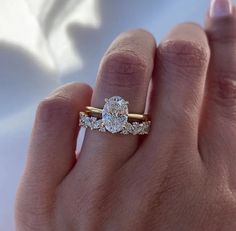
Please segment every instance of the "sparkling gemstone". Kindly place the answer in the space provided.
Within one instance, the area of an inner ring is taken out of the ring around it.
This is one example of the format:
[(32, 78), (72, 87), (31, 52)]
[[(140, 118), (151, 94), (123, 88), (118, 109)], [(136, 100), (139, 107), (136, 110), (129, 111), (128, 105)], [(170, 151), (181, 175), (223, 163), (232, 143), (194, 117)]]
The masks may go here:
[(132, 127), (133, 125), (133, 130), (132, 134), (135, 135), (137, 135), (142, 132), (142, 127), (143, 129), (142, 124), (140, 124), (137, 122), (133, 122)]
[(121, 133), (122, 134), (126, 135), (131, 134), (132, 134), (132, 124), (128, 122), (127, 122), (124, 127)]
[(80, 116), (80, 125), (82, 126), (89, 127), (90, 122), (90, 118), (85, 115), (86, 114), (81, 113)]
[(115, 96), (107, 100), (104, 106), (102, 113), (102, 120), (106, 129), (110, 132), (113, 133), (118, 133), (123, 130), (128, 120), (128, 104), (125, 100), (118, 96)]
[(95, 124), (97, 120), (97, 118), (95, 117), (90, 117), (89, 120), (88, 128), (89, 126), (92, 130), (96, 128), (94, 128), (95, 126)]
[(105, 128), (103, 124), (103, 121), (101, 120), (97, 120), (94, 124), (93, 128), (97, 130), (105, 132)]
[(103, 126), (99, 128), (99, 131), (102, 132), (106, 132), (106, 128)]
[(140, 135), (144, 135), (149, 133), (150, 129), (150, 127), (151, 123), (149, 121), (145, 121), (147, 122), (142, 122), (144, 123), (140, 124), (141, 128)]
[(96, 123), (97, 118), (93, 117), (89, 117), (86, 115), (82, 113), (80, 115), (80, 126), (84, 126), (86, 128), (91, 127), (89, 128), (93, 128), (95, 121)]

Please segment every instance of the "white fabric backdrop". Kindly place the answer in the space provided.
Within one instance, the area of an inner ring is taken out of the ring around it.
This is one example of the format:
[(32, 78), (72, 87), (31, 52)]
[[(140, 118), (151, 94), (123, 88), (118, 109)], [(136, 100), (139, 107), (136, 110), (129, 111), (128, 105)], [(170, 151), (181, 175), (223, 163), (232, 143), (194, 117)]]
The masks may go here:
[(159, 0), (118, 0), (0, 0), (0, 7), (0, 231), (14, 231), (13, 207), (16, 188), (24, 164), (26, 151), (34, 116), (36, 106), (41, 98), (45, 96), (49, 91), (66, 82), (75, 81), (81, 81), (94, 85), (99, 60), (106, 48), (115, 36), (122, 31), (131, 28), (141, 27), (151, 31), (159, 41), (171, 27), (177, 23), (185, 21), (193, 21), (203, 24), (205, 14), (209, 0), (169, 0), (163, 1)]

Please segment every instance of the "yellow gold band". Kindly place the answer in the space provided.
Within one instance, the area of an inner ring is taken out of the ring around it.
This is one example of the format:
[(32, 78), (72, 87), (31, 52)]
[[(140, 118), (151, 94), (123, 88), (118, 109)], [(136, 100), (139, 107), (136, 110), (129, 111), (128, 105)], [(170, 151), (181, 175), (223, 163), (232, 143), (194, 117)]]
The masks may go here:
[[(148, 115), (146, 114), (136, 114), (130, 113), (129, 115), (128, 113), (128, 117), (131, 121), (132, 120), (148, 121), (149, 119), (148, 120)], [(93, 115), (95, 114), (100, 116), (98, 117), (102, 117), (102, 109), (89, 106), (86, 106), (86, 113), (89, 115)]]

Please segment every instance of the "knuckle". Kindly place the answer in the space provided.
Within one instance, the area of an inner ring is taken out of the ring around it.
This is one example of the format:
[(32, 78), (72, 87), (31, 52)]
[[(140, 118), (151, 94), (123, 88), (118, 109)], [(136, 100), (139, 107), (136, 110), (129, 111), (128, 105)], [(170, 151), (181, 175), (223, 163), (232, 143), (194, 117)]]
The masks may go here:
[(163, 66), (169, 65), (181, 68), (182, 69), (183, 67), (185, 71), (198, 74), (199, 70), (201, 72), (205, 69), (208, 64), (209, 60), (209, 49), (205, 48), (200, 44), (196, 42), (187, 41), (183, 40), (173, 40), (175, 41), (168, 40), (170, 41), (163, 42), (160, 46), (159, 50)]
[(220, 33), (213, 33), (208, 36), (209, 38), (209, 42), (213, 44), (227, 44), (231, 45), (236, 43), (236, 34), (229, 34), (229, 33), (226, 35), (222, 36), (222, 32)]
[(235, 44), (236, 42), (236, 33), (234, 29), (231, 28), (235, 28), (236, 22), (235, 17), (226, 17), (217, 20), (213, 20), (208, 26), (207, 30), (206, 31), (208, 35), (208, 39), (210, 43), (215, 44), (213, 43), (220, 44)]
[(100, 72), (100, 79), (105, 82), (109, 85), (113, 85), (123, 87), (127, 87), (139, 85), (142, 85), (145, 79), (144, 77), (147, 69), (147, 65), (145, 59), (139, 55), (132, 51), (112, 51), (108, 53), (107, 53), (103, 59), (102, 62)]
[(71, 101), (65, 97), (61, 96), (55, 96), (57, 97), (53, 97), (47, 98), (41, 101), (38, 106), (37, 111), (37, 119), (44, 122), (50, 121), (59, 116), (66, 116), (71, 115), (75, 113), (74, 108)]
[[(218, 105), (225, 108), (229, 108), (231, 113), (232, 113), (232, 109), (234, 109), (233, 111), (236, 115), (236, 81), (235, 77), (236, 73), (232, 72), (224, 72), (220, 71), (222, 72), (217, 73), (214, 80), (209, 83), (210, 93), (210, 94), (213, 98), (213, 99), (217, 104)], [(226, 111), (225, 109), (225, 113), (228, 113), (227, 109)]]

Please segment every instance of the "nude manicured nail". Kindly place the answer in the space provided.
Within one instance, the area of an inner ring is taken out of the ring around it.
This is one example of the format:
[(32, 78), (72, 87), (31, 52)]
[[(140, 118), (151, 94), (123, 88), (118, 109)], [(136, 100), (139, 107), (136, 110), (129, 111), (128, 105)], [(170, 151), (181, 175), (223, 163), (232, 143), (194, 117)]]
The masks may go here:
[(213, 17), (222, 17), (227, 16), (232, 14), (232, 1), (230, 0), (211, 0), (210, 12), (210, 16)]

